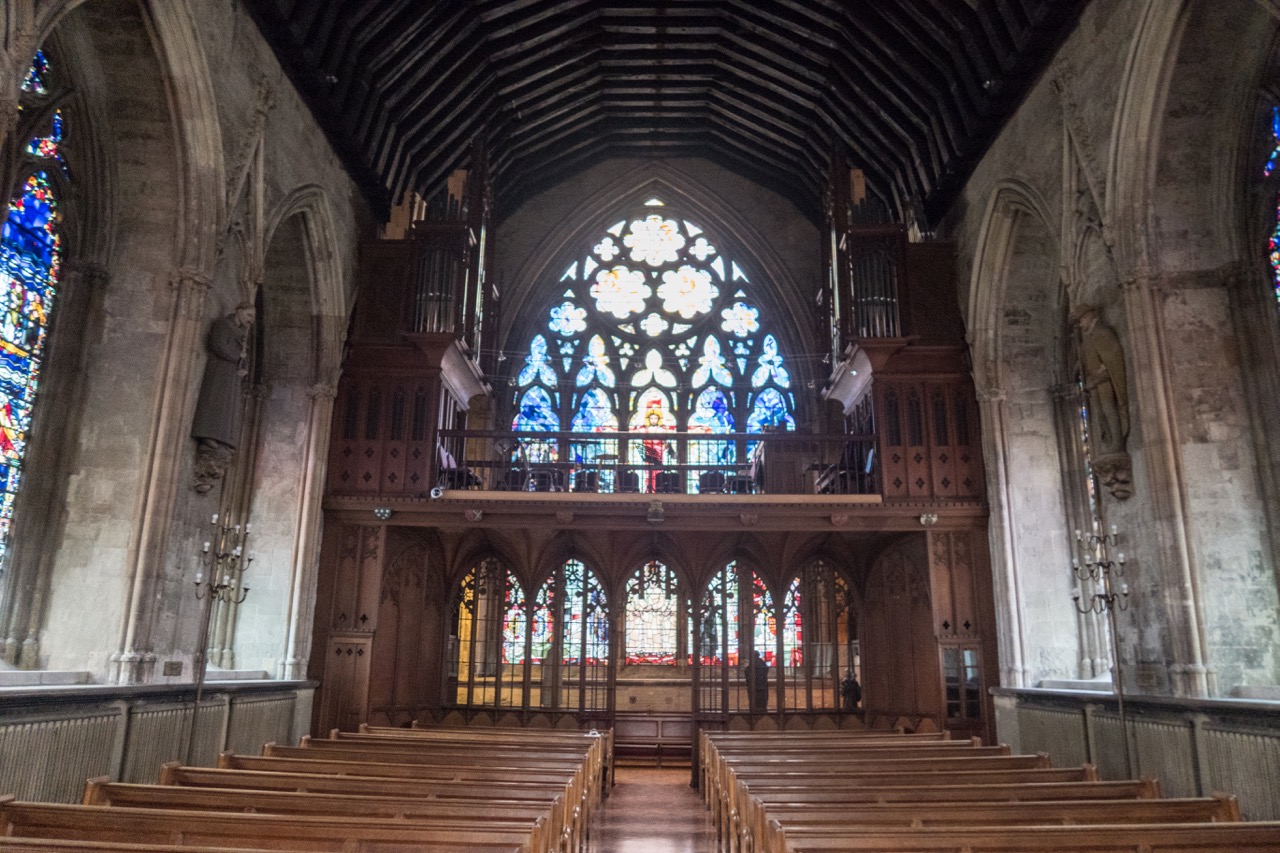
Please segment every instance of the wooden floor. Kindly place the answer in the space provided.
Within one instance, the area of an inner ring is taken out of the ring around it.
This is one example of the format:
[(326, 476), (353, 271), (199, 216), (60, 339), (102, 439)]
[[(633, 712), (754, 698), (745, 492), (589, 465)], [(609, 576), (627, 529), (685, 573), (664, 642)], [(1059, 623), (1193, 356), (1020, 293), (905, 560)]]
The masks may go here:
[(709, 814), (696, 790), (689, 786), (690, 768), (660, 769), (621, 767), (616, 770), (616, 784), (592, 828), (592, 853), (712, 853), (715, 849), (714, 828), (710, 825)]

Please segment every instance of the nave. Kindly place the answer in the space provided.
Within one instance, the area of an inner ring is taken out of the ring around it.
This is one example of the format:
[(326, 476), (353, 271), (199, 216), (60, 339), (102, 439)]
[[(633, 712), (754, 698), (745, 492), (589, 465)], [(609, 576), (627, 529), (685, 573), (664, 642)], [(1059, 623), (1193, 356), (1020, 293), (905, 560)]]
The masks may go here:
[(23, 802), (0, 796), (0, 851), (91, 851), (133, 853), (289, 850), (355, 853), (684, 853), (862, 853), (1041, 851), (1060, 853), (1268, 853), (1280, 852), (1280, 822), (1247, 821), (1230, 794), (1191, 798), (1164, 797), (1157, 779), (1100, 781), (1093, 766), (1058, 767), (1047, 754), (1014, 755), (1007, 746), (897, 729), (821, 732), (701, 732), (694, 763), (700, 794), (687, 785), (685, 771), (614, 766), (612, 731), (362, 727), (358, 733), (333, 731), (328, 738), (304, 737), (297, 747), (267, 743), (259, 755), (223, 753), (213, 769), (167, 762), (152, 785), (89, 779), (81, 805)]

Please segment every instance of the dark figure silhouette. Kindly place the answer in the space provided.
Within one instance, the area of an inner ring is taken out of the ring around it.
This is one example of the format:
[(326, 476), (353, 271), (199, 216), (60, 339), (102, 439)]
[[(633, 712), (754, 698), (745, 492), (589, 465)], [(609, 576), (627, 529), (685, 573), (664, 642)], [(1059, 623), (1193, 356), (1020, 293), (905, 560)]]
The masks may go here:
[(749, 692), (749, 709), (751, 713), (763, 713), (767, 711), (769, 696), (769, 665), (761, 656), (759, 652), (755, 651), (752, 658), (743, 669)]
[(845, 710), (856, 710), (860, 702), (862, 694), (862, 689), (852, 670), (849, 670), (841, 684), (841, 692)]

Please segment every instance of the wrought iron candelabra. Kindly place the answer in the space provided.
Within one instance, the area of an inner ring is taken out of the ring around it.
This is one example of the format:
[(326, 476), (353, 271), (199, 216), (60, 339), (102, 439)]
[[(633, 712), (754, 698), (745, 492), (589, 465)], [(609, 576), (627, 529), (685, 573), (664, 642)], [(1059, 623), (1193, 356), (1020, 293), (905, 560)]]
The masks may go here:
[(1113, 523), (1107, 533), (1075, 530), (1076, 552), (1072, 559), (1073, 574), (1088, 588), (1093, 589), (1085, 600), (1079, 587), (1073, 590), (1072, 598), (1078, 611), (1083, 614), (1095, 613), (1107, 616), (1110, 637), (1113, 683), (1117, 698), (1126, 773), (1132, 779), (1133, 771), (1128, 724), (1124, 699), (1123, 677), (1117, 623), (1117, 612), (1128, 611), (1130, 604), (1130, 590), (1127, 582), (1123, 579), (1127, 555), (1122, 551), (1117, 551), (1114, 559), (1110, 554), (1118, 545), (1119, 533)]
[(206, 673), (208, 640), (214, 602), (241, 604), (247, 597), (250, 587), (241, 585), (242, 576), (250, 567), (255, 557), (253, 553), (246, 551), (252, 524), (219, 524), (219, 515), (215, 513), (211, 519), (213, 538), (203, 543), (199, 559), (199, 568), (194, 582), (196, 599), (202, 602), (199, 637), (193, 661), (196, 692), (184, 763), (191, 764), (196, 734), (198, 716)]

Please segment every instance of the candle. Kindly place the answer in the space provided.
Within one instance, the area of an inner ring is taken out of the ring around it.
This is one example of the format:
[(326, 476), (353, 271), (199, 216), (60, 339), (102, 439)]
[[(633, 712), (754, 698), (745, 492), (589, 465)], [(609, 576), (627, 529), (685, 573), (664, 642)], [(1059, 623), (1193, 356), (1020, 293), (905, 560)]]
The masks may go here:
[(203, 581), (203, 576), (202, 572), (198, 572), (195, 581), (197, 585), (201, 584)]
[(1129, 594), (1129, 588), (1127, 582), (1122, 582), (1120, 588), (1121, 594), (1127, 597)]
[(212, 515), (211, 524), (212, 524), (216, 525), (218, 521), (219, 516), (216, 512)]
[(1124, 552), (1120, 552), (1118, 556), (1118, 561), (1120, 565), (1124, 565), (1126, 561), (1126, 556)]
[(204, 541), (202, 549), (202, 553), (208, 554), (212, 544), (208, 541)]

